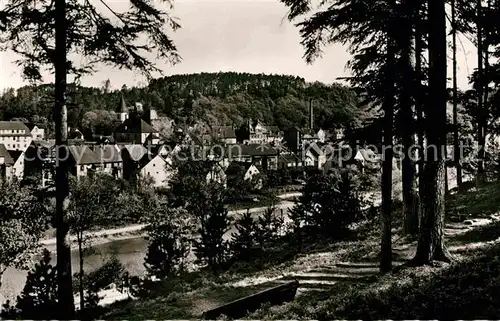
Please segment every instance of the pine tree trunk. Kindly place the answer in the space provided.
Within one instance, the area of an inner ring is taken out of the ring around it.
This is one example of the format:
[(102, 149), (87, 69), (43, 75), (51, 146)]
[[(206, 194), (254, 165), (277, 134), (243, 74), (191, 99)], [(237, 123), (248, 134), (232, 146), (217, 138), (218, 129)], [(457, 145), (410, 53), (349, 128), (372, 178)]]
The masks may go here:
[(446, 114), (447, 96), (446, 77), (447, 73), (446, 64), (446, 35), (445, 0), (428, 0), (430, 30), (429, 39), (429, 91), (430, 97), (426, 106), (427, 126), (427, 135), (426, 162), (423, 175), (424, 181), (424, 187), (422, 203), (422, 213), (417, 251), (414, 261), (417, 265), (427, 264), (434, 260), (447, 261), (452, 260), (445, 247), (444, 240), (445, 187), (445, 169), (444, 148), (446, 144)]
[(67, 112), (65, 95), (66, 91), (67, 66), (66, 61), (66, 7), (65, 0), (56, 0), (55, 3), (55, 59), (54, 63), (55, 73), (55, 111), (54, 116), (55, 120), (56, 148), (57, 153), (56, 166), (56, 234), (57, 268), (58, 300), (60, 319), (68, 319), (73, 317), (74, 313), (74, 300), (72, 286), (71, 251), (68, 239), (69, 226), (66, 215), (68, 203), (68, 197), (69, 191), (67, 163), (64, 161), (68, 152), (67, 143)]
[(415, 95), (415, 108), (417, 115), (417, 132), (419, 149), (418, 150), (419, 154), (418, 163), (418, 192), (420, 204), (423, 196), (424, 184), (423, 180), (424, 162), (423, 154), (425, 153), (424, 148), (424, 129), (423, 106), (422, 83), (422, 53), (423, 49), (422, 42), (422, 30), (421, 15), (422, 1), (418, 0), (415, 3), (414, 14), (415, 18), (415, 86), (416, 90)]
[[(380, 267), (381, 274), (392, 270), (392, 235), (391, 231), (392, 225), (392, 187), (393, 139), (394, 98), (394, 87), (395, 51), (392, 26), (392, 17), (387, 24), (387, 41), (386, 76), (386, 92), (383, 105), (384, 113), (384, 149), (382, 169), (382, 183), (381, 181), (382, 196), (381, 231), (382, 231), (381, 242)], [(389, 0), (389, 3), (394, 10), (395, 7), (395, 0)]]
[(83, 244), (83, 233), (82, 231), (78, 237), (78, 241), (79, 261), (79, 284), (80, 304), (80, 312), (83, 313), (85, 307), (84, 302), (84, 292), (83, 275), (84, 271)]
[(459, 148), (458, 123), (458, 113), (457, 109), (458, 103), (457, 96), (458, 96), (457, 73), (457, 51), (456, 18), (456, 0), (451, 0), (452, 19), (452, 51), (453, 59), (452, 57), (453, 65), (453, 113), (454, 135), (454, 159), (456, 170), (456, 179), (458, 192), (462, 190), (462, 172), (461, 159), (462, 153)]
[(477, 38), (478, 72), (478, 84), (477, 88), (478, 110), (478, 131), (477, 135), (478, 145), (478, 164), (476, 180), (476, 186), (481, 187), (486, 181), (484, 165), (485, 155), (485, 132), (484, 121), (485, 117), (484, 112), (483, 98), (484, 93), (483, 78), (484, 74), (483, 69), (483, 55), (484, 51), (483, 46), (483, 33), (481, 24), (482, 16), (482, 9), (481, 0), (477, 0), (477, 15), (476, 19), (477, 31)]
[(417, 185), (415, 165), (415, 154), (413, 148), (415, 143), (414, 136), (415, 130), (412, 103), (413, 79), (411, 62), (413, 14), (412, 15), (413, 8), (410, 0), (406, 0), (402, 3), (403, 9), (403, 18), (401, 28), (404, 28), (402, 41), (401, 62), (401, 66), (404, 70), (402, 78), (402, 91), (400, 101), (400, 107), (402, 127), (402, 135), (403, 149), (405, 154), (402, 163), (402, 188), (405, 223), (404, 224), (404, 230), (406, 234), (416, 234), (418, 230), (418, 204)]

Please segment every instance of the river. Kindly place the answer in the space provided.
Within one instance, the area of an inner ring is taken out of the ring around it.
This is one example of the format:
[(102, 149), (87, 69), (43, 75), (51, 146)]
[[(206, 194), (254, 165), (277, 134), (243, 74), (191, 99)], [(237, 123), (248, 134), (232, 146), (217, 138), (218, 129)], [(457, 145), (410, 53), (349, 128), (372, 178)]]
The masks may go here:
[[(115, 255), (125, 268), (131, 275), (142, 275), (145, 271), (144, 264), (144, 259), (147, 249), (147, 242), (142, 235), (119, 240), (114, 240), (110, 242), (92, 246), (92, 250), (85, 255), (84, 264), (84, 271), (89, 272), (99, 268), (108, 259)], [(0, 291), (0, 304), (3, 304), (4, 300), (10, 299), (14, 299), (21, 293), (26, 281), (27, 271), (22, 271), (17, 269), (9, 268), (4, 274)], [(77, 250), (72, 250), (72, 269), (73, 273), (77, 272), (79, 268), (79, 258)], [(291, 207), (293, 203), (285, 201), (277, 207), (284, 209), (286, 214), (286, 209)], [(224, 238), (229, 239), (232, 233), (236, 232), (235, 226), (231, 226), (230, 230), (225, 234)], [(55, 265), (56, 261), (56, 256), (54, 252), (52, 255), (52, 264)], [(251, 216), (259, 216), (258, 212), (254, 212)], [(190, 256), (194, 257), (193, 252)]]

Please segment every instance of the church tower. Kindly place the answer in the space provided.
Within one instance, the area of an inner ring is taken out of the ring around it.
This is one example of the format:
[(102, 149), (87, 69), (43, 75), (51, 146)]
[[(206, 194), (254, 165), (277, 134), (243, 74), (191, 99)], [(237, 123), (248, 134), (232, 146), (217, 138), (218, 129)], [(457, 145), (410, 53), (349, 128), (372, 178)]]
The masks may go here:
[(119, 116), (120, 121), (123, 122), (127, 119), (128, 119), (129, 113), (123, 94), (122, 94), (120, 98), (120, 100), (116, 110), (116, 112)]

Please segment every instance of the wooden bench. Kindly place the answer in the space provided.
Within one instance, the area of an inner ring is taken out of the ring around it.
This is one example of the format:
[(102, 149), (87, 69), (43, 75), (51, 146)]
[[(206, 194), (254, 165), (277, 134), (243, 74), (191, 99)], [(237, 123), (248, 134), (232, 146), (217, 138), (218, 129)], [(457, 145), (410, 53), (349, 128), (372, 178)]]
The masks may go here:
[(292, 301), (295, 297), (299, 284), (300, 283), (296, 280), (290, 282), (265, 290), (249, 296), (244, 297), (203, 313), (203, 318), (206, 320), (214, 320), (223, 315), (224, 315), (232, 319), (236, 319), (241, 318), (254, 311), (260, 308), (263, 304), (268, 303), (275, 305)]

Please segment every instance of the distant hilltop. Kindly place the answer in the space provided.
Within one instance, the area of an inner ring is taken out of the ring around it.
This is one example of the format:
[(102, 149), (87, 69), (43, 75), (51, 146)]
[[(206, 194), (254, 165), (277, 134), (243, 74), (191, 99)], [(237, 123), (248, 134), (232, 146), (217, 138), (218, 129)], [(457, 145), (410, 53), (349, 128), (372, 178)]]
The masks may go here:
[[(327, 85), (319, 82), (309, 83), (302, 78), (293, 76), (256, 74), (229, 72), (176, 75), (154, 79), (146, 87), (124, 87), (120, 90), (109, 90), (113, 86), (108, 82), (99, 87), (68, 86), (68, 122), (70, 126), (78, 128), (83, 131), (91, 130), (105, 134), (115, 127), (106, 125), (117, 118), (115, 111), (123, 94), (126, 101), (140, 103), (146, 115), (151, 110), (155, 110), (159, 117), (190, 125), (202, 123), (213, 125), (225, 125), (240, 126), (250, 119), (258, 119), (270, 126), (276, 126), (282, 129), (297, 127), (301, 128), (309, 126), (309, 108), (313, 103), (315, 114), (315, 123), (319, 128), (328, 129), (346, 127), (355, 120), (358, 102), (357, 96), (350, 88), (340, 84)], [(28, 86), (17, 89), (6, 90), (0, 98), (0, 119), (24, 118), (30, 121), (36, 117), (37, 123), (46, 121), (47, 128), (51, 128), (53, 101), (53, 86), (48, 83), (34, 87)]]

